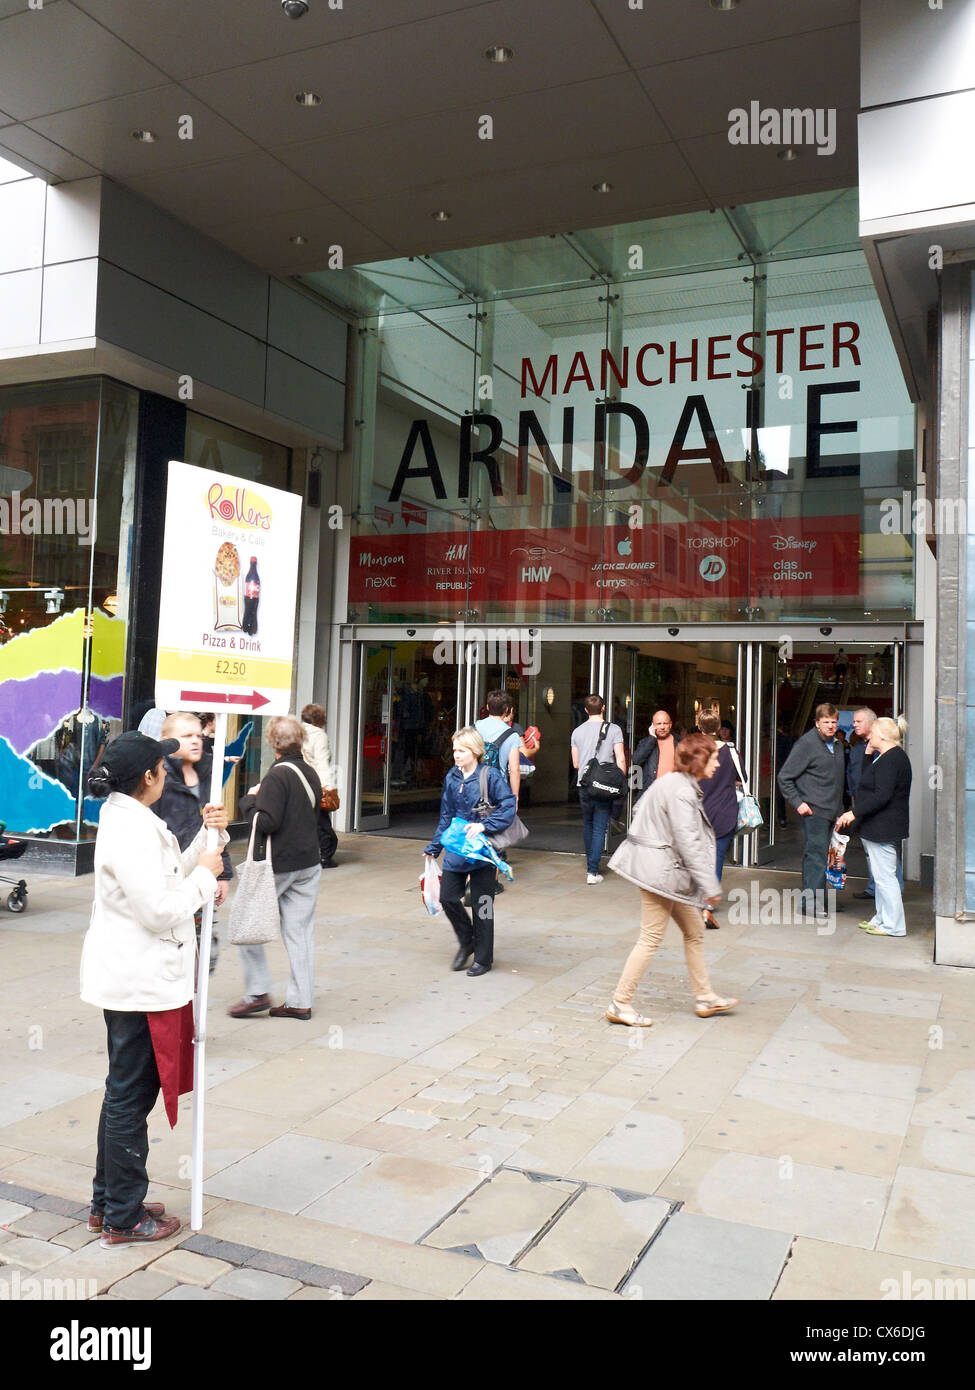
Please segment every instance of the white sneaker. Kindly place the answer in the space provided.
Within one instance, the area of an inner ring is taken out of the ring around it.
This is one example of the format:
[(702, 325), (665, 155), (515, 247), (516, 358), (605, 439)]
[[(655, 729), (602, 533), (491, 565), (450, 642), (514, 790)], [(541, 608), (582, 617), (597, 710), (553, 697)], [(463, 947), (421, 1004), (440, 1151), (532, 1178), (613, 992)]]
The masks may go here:
[(586, 878), (587, 885), (594, 885), (603, 882), (603, 875), (596, 873), (598, 874), (587, 873), (587, 880)]

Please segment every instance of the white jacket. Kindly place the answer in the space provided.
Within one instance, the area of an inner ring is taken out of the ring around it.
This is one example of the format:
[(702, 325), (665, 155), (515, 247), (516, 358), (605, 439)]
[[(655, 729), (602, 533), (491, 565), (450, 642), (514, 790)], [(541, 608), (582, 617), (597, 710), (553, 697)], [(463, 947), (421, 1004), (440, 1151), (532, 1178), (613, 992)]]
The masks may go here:
[(302, 752), (305, 759), (314, 769), (323, 788), (335, 788), (335, 781), (331, 763), (330, 744), (325, 730), (315, 725), (302, 722), (303, 738)]
[[(173, 835), (151, 809), (130, 796), (113, 791), (102, 808), (95, 849), (95, 894), (90, 926), (84, 940), (81, 964), (81, 997), (84, 1002), (109, 1010), (155, 1012), (181, 1007), (193, 997), (195, 976), (195, 941), (194, 914), (216, 891), (215, 875), (196, 862), (207, 841), (204, 827), (184, 853)], [(230, 837), (222, 831), (219, 843), (226, 844)]]

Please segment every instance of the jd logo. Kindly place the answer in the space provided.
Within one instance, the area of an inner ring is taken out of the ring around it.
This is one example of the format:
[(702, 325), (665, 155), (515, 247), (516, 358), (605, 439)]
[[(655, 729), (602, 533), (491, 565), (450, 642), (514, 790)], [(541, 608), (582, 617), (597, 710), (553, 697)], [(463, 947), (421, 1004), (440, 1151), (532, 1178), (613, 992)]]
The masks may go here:
[(726, 562), (723, 557), (715, 555), (707, 555), (700, 560), (699, 567), (699, 572), (702, 578), (709, 582), (717, 582), (725, 575), (727, 567)]

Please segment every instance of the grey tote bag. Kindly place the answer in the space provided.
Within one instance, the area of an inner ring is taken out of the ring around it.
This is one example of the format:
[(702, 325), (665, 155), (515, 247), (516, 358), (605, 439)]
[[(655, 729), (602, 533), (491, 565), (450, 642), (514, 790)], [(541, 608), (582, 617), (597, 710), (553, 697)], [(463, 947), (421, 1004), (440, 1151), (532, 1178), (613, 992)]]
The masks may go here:
[(247, 855), (239, 870), (239, 879), (231, 909), (229, 924), (229, 939), (232, 944), (240, 946), (265, 944), (277, 939), (280, 931), (280, 916), (272, 863), (270, 836), (266, 842), (266, 859), (259, 861), (254, 860), (254, 852), (258, 813), (254, 814)]

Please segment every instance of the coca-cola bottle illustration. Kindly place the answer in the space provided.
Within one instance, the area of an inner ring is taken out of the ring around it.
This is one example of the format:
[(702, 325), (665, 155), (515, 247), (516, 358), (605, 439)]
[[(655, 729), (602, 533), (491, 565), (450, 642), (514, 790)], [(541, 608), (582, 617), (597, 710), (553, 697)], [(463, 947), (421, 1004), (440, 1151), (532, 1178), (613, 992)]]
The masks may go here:
[(243, 632), (251, 636), (256, 635), (258, 629), (257, 618), (261, 586), (257, 565), (256, 557), (252, 556), (250, 562), (250, 567), (245, 578), (242, 628)]

